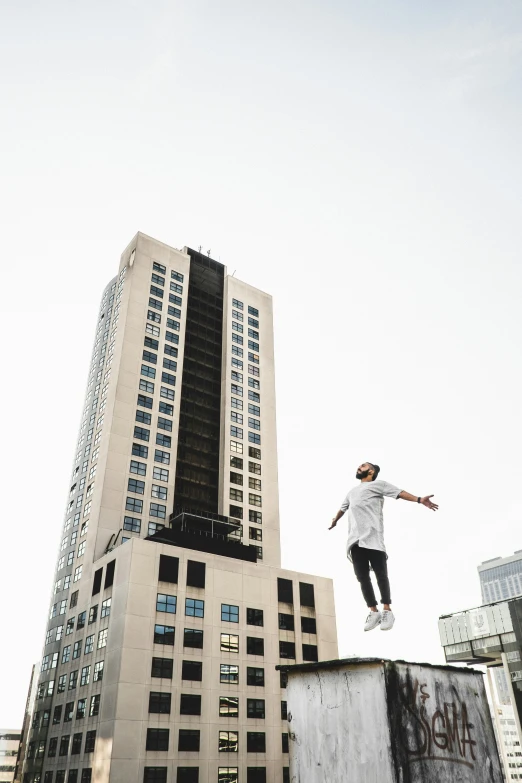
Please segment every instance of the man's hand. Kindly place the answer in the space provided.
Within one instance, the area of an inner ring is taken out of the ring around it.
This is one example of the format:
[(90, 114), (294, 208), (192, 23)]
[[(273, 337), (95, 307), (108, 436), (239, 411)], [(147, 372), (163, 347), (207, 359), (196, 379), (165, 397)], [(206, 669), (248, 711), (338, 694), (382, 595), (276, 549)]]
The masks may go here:
[(428, 508), (432, 510), (438, 510), (438, 505), (432, 502), (431, 499), (434, 495), (432, 495), (428, 496), (422, 497), (420, 503)]
[(335, 527), (337, 523), (337, 519), (335, 518), (334, 518), (328, 530), (330, 530)]

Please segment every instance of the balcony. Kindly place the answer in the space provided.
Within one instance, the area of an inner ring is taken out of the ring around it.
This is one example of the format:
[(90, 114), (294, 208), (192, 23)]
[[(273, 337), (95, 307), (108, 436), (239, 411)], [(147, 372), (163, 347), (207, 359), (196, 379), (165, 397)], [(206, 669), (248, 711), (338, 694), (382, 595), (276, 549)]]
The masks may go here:
[(145, 540), (167, 544), (251, 562), (257, 562), (257, 554), (255, 546), (247, 546), (241, 543), (242, 525), (238, 520), (209, 512), (201, 512), (190, 509), (178, 509), (169, 519), (169, 527), (163, 528)]

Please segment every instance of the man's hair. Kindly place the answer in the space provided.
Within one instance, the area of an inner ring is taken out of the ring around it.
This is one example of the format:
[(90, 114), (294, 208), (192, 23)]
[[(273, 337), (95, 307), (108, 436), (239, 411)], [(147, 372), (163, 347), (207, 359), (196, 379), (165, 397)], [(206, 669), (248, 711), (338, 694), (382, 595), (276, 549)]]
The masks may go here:
[(376, 480), (380, 471), (380, 467), (376, 464), (370, 462), (366, 463), (368, 464), (373, 468), (374, 472), (372, 479), (372, 482)]

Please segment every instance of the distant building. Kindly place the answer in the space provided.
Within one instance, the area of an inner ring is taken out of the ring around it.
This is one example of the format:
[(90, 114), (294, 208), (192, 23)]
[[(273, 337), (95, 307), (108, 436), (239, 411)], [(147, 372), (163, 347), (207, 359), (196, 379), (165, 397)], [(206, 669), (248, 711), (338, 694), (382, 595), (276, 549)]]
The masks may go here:
[(515, 597), (522, 594), (522, 550), (517, 550), (513, 555), (504, 558), (498, 557), (484, 562), (478, 567), (483, 603), (489, 603)]
[(16, 764), (21, 737), (21, 731), (18, 729), (0, 729), (0, 783), (12, 783), (14, 780)]
[(522, 598), (513, 598), (441, 617), (439, 621), (439, 631), (447, 663), (464, 662), (472, 665), (479, 664), (488, 667), (488, 677), (498, 740), (507, 781), (522, 781), (522, 748), (521, 744), (522, 698)]

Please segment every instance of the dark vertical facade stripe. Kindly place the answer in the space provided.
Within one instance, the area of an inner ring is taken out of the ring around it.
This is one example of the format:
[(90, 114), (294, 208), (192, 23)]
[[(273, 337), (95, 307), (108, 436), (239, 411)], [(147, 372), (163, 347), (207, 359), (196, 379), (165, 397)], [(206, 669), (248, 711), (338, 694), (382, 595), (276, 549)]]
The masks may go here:
[(187, 304), (187, 313), (182, 386), (180, 400), (180, 414), (174, 500), (174, 511), (183, 508), (206, 512), (218, 513), (218, 497), (222, 364), (224, 276), (224, 266), (202, 254), (188, 249), (191, 262)]

